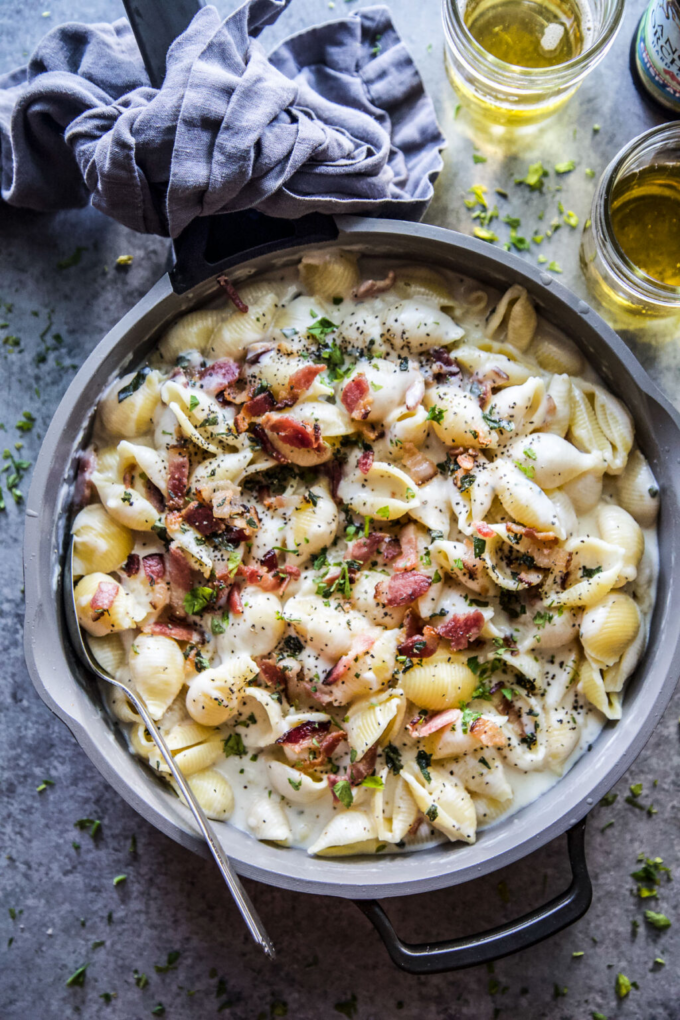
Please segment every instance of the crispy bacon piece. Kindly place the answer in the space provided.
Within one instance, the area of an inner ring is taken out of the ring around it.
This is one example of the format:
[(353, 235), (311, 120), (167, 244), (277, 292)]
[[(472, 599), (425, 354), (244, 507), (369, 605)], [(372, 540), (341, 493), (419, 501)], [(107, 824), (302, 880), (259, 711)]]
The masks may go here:
[(339, 485), (342, 479), (342, 466), (338, 460), (337, 461), (334, 457), (320, 466), (320, 470), (325, 474), (328, 479), (332, 498), (336, 503), (341, 502), (339, 498)]
[(359, 458), (357, 465), (358, 469), (363, 475), (367, 475), (373, 465), (374, 459), (374, 454), (373, 450), (368, 450), (363, 452)]
[(484, 522), (473, 522), (473, 526), (479, 536), (485, 539), (493, 539), (496, 535), (492, 528)]
[(386, 562), (390, 562), (401, 554), (401, 545), (398, 539), (393, 538), (389, 538), (384, 544), (381, 551)]
[(281, 585), (281, 580), (277, 577), (270, 573), (267, 569), (256, 564), (245, 565), (241, 563), (238, 567), (237, 574), (245, 578), (246, 584), (259, 587), (262, 591), (275, 591)]
[(409, 441), (403, 443), (402, 449), (404, 455), (402, 461), (404, 467), (417, 485), (422, 485), (438, 474), (437, 466)]
[(185, 641), (200, 645), (205, 642), (205, 634), (201, 628), (191, 626), (178, 621), (170, 619), (166, 622), (155, 621), (146, 625), (141, 629), (143, 633), (163, 636), (172, 638), (178, 641)]
[(368, 776), (372, 773), (375, 767), (378, 750), (378, 741), (364, 753), (361, 759), (349, 765), (347, 777), (353, 787), (358, 785)]
[(241, 413), (246, 419), (259, 418), (276, 408), (277, 404), (271, 391), (266, 390), (244, 403)]
[(369, 383), (364, 373), (359, 373), (348, 382), (343, 389), (341, 396), (341, 402), (352, 418), (358, 420), (367, 419), (372, 401)]
[(479, 609), (469, 613), (461, 614), (453, 614), (443, 624), (436, 628), (436, 634), (450, 642), (452, 650), (458, 651), (466, 649), (470, 643), (478, 638), (484, 626), (485, 619)]
[(221, 285), (238, 311), (244, 314), (248, 313), (248, 306), (244, 303), (235, 287), (231, 282), (227, 276), (223, 274), (217, 278), (218, 285)]
[(96, 457), (93, 450), (87, 449), (81, 454), (79, 459), (75, 482), (74, 493), (74, 508), (78, 510), (88, 504), (91, 500), (93, 487), (92, 476), (96, 468)]
[(157, 511), (160, 515), (165, 509), (165, 500), (162, 492), (156, 485), (147, 478), (144, 481), (144, 489), (146, 498)]
[(289, 406), (297, 401), (302, 393), (311, 387), (317, 377), (324, 372), (326, 368), (326, 364), (311, 364), (302, 367), (292, 374), (288, 383), (288, 395), (279, 402), (279, 406)]
[(185, 617), (183, 601), (185, 595), (192, 589), (192, 568), (180, 548), (172, 544), (166, 556), (166, 564), (170, 586), (170, 605), (175, 612)]
[(301, 575), (301, 571), (298, 567), (293, 564), (286, 564), (283, 568), (283, 572), (287, 574), (290, 579), (298, 579)]
[(197, 501), (193, 501), (182, 513), (182, 518), (202, 535), (207, 536), (222, 532), (226, 529), (224, 522), (213, 515), (212, 508)]
[(134, 553), (130, 553), (122, 569), (128, 577), (131, 577), (137, 575), (140, 569), (140, 556)]
[(463, 715), (460, 709), (447, 709), (430, 717), (419, 727), (417, 736), (422, 738), (440, 730), (446, 727), (450, 727), (457, 723)]
[(230, 590), (227, 601), (228, 608), (230, 612), (236, 615), (243, 615), (243, 605), (240, 592), (240, 585), (233, 585)]
[(506, 526), (507, 532), (521, 536), (519, 549), (530, 554), (537, 567), (544, 569), (553, 569), (559, 572), (566, 572), (571, 556), (563, 547), (557, 546), (558, 538), (553, 532), (538, 532), (532, 528), (510, 522)]
[(268, 685), (275, 687), (285, 687), (286, 678), (286, 674), (282, 667), (278, 665), (275, 661), (263, 658), (260, 658), (256, 660), (260, 674)]
[(411, 523), (401, 530), (399, 538), (401, 553), (394, 561), (393, 566), (395, 571), (399, 572), (416, 570), (418, 563), (417, 530), (415, 524)]
[(215, 397), (226, 389), (239, 378), (240, 366), (233, 360), (225, 358), (218, 360), (211, 365), (199, 371), (198, 380), (201, 387), (208, 395)]
[(344, 558), (355, 560), (363, 564), (370, 560), (376, 553), (383, 541), (388, 537), (385, 533), (377, 532), (372, 532), (367, 536), (365, 536), (355, 541), (349, 548)]
[(261, 422), (264, 429), (276, 435), (286, 444), (296, 449), (303, 449), (320, 450), (325, 446), (318, 421), (313, 424), (297, 420), (287, 415), (277, 416), (270, 414), (266, 414)]
[(169, 456), (168, 465), (168, 480), (167, 484), (168, 494), (167, 507), (172, 510), (180, 510), (183, 506), (188, 484), (190, 463), (188, 453), (181, 446), (171, 446), (168, 452)]
[(504, 747), (506, 744), (506, 739), (502, 731), (498, 725), (490, 720), (480, 717), (471, 724), (469, 731), (472, 734), (485, 746), (490, 747)]
[(435, 629), (428, 625), (424, 625), (422, 633), (417, 633), (407, 637), (398, 647), (399, 654), (413, 658), (423, 659), (431, 657), (437, 650), (439, 645), (439, 638)]
[(258, 423), (250, 423), (249, 430), (264, 452), (276, 460), (280, 463), (285, 464), (289, 463), (288, 458), (273, 445), (262, 425)]
[(390, 290), (394, 284), (395, 278), (394, 270), (390, 270), (385, 279), (377, 281), (370, 279), (364, 281), (353, 290), (352, 297), (358, 300), (362, 300), (374, 297)]
[(375, 636), (368, 633), (362, 633), (353, 639), (347, 654), (341, 657), (335, 665), (327, 674), (323, 680), (323, 685), (327, 686), (335, 683), (343, 677), (352, 667), (359, 657), (363, 655), (371, 649), (376, 640)]
[(440, 347), (431, 349), (430, 354), (434, 361), (433, 370), (436, 376), (442, 374), (446, 375), (459, 376), (461, 373), (460, 367), (451, 356), (450, 352), (445, 348)]
[(273, 572), (277, 570), (279, 565), (278, 560), (277, 550), (271, 549), (262, 557), (260, 561), (267, 571)]
[(431, 578), (415, 571), (409, 571), (392, 575), (389, 580), (380, 582), (375, 589), (375, 598), (381, 604), (387, 607), (395, 607), (408, 604), (425, 594), (431, 585)]
[(323, 722), (307, 721), (290, 730), (277, 740), (277, 744), (287, 744), (295, 754), (300, 754), (305, 750), (309, 751), (314, 755), (313, 762), (316, 765), (320, 764), (332, 754), (340, 743), (346, 739), (346, 733), (342, 730), (330, 731), (330, 721)]
[(165, 575), (165, 565), (163, 556), (160, 554), (148, 554), (142, 558), (142, 565), (147, 579), (151, 584), (163, 579)]
[(95, 619), (110, 609), (119, 591), (119, 586), (113, 581), (103, 581), (98, 584), (90, 603), (93, 613)]

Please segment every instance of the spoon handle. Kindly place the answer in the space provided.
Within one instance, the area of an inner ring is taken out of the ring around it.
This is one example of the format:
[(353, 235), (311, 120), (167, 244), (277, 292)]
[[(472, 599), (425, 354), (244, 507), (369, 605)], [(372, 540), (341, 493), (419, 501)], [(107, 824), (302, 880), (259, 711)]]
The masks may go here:
[(190, 808), (229, 889), (254, 939), (272, 960), (275, 956), (275, 949), (253, 904), (222, 848), (213, 829), (190, 786), (174, 758), (163, 737), (143, 702), (126, 686), (120, 685), (139, 714), (157, 746), (164, 760)]

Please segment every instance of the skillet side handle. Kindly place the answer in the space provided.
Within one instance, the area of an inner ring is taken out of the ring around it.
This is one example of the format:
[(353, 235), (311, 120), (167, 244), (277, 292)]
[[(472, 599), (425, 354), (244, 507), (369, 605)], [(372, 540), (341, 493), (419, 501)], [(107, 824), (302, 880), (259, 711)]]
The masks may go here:
[(429, 974), (462, 969), (497, 960), (532, 946), (564, 929), (582, 917), (589, 908), (592, 898), (592, 887), (586, 864), (584, 841), (586, 818), (568, 830), (568, 850), (572, 875), (571, 884), (566, 891), (543, 906), (509, 923), (472, 936), (437, 943), (411, 944), (403, 942), (396, 933), (380, 904), (374, 900), (354, 902), (365, 913), (380, 935), (394, 964), (406, 972), (417, 974)]
[(307, 243), (314, 244), (336, 239), (339, 232), (333, 217), (318, 213), (310, 213), (295, 220), (273, 217), (252, 209), (239, 212), (200, 217), (190, 223), (174, 242), (176, 262), (169, 275), (174, 291), (178, 294), (183, 293), (219, 272), (224, 272), (240, 262)]
[(155, 88), (160, 88), (165, 77), (167, 51), (174, 40), (185, 31), (195, 15), (204, 5), (204, 0), (122, 0), (134, 35), (140, 50), (151, 84)]

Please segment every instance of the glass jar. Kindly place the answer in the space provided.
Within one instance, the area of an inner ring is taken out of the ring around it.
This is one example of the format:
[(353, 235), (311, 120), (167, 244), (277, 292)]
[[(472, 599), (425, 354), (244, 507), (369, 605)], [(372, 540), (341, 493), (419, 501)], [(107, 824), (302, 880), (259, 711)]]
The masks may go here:
[(588, 285), (598, 299), (609, 309), (626, 317), (631, 316), (639, 321), (644, 318), (660, 318), (680, 315), (680, 287), (662, 283), (646, 274), (630, 260), (617, 240), (612, 223), (612, 201), (621, 182), (640, 172), (654, 168), (675, 167), (680, 176), (680, 123), (676, 122), (655, 127), (636, 138), (619, 152), (604, 171), (594, 195), (590, 219), (586, 221), (580, 249), (580, 263)]
[(525, 68), (507, 63), (495, 57), (482, 47), (472, 35), (464, 21), (467, 0), (442, 0), (442, 14), (445, 37), (445, 57), (447, 72), (453, 86), (464, 104), (485, 117), (500, 123), (519, 125), (539, 122), (556, 112), (574, 93), (584, 78), (604, 57), (612, 43), (620, 24), (625, 0), (585, 0), (584, 5), (590, 24), (586, 47), (577, 57), (551, 67)]

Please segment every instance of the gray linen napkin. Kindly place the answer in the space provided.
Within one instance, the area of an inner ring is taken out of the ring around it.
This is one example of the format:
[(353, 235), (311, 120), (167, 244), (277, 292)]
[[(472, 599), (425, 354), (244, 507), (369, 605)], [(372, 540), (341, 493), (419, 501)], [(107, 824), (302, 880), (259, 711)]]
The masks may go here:
[(255, 208), (278, 217), (296, 218), (309, 212), (377, 214), (416, 219), (423, 215), (442, 164), (440, 153), (445, 144), (419, 75), (384, 6), (372, 7), (291, 37), (267, 56), (256, 35), (279, 16), (289, 0), (250, 0), (222, 22), (214, 7), (203, 7), (168, 52), (165, 79), (160, 90), (151, 87), (129, 24), (123, 18), (111, 25), (64, 24), (43, 38), (26, 66), (0, 78), (0, 181), (2, 198), (11, 205), (46, 211), (91, 204), (133, 230), (175, 237), (197, 216)]

